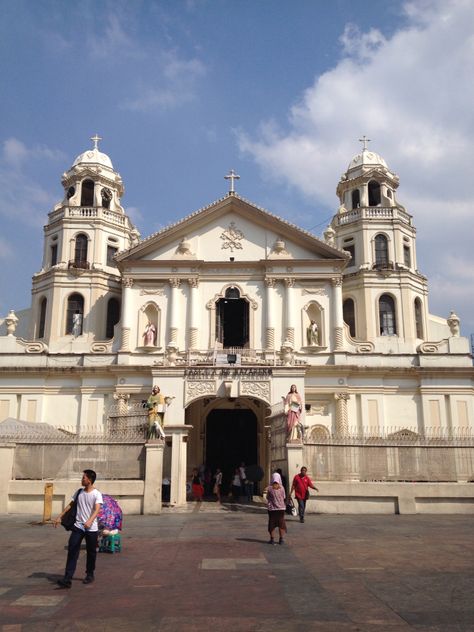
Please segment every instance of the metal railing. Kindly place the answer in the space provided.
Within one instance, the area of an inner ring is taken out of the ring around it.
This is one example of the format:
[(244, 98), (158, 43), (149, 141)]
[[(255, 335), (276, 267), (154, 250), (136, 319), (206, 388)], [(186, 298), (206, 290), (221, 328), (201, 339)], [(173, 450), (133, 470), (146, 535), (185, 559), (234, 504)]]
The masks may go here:
[(71, 218), (88, 220), (92, 218), (101, 218), (112, 223), (123, 226), (126, 222), (126, 217), (121, 214), (104, 207), (69, 206), (65, 206), (60, 209), (49, 214), (50, 222), (57, 221), (66, 218)]
[(405, 211), (397, 207), (371, 207), (367, 206), (354, 209), (338, 214), (335, 218), (339, 226), (344, 225), (363, 219), (400, 219), (405, 223), (411, 224), (411, 216)]
[(304, 458), (313, 476), (319, 480), (346, 481), (350, 480), (367, 481), (452, 482), (474, 482), (474, 436), (469, 428), (459, 428), (454, 430), (431, 428), (420, 434), (405, 429), (394, 432), (360, 433), (344, 436), (328, 436), (306, 441), (304, 447)]

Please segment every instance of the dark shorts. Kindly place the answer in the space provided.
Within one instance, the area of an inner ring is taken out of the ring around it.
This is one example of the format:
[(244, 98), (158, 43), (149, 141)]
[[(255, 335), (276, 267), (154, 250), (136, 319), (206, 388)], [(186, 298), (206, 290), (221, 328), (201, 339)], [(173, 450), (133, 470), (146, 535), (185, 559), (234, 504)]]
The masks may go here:
[(268, 522), (268, 531), (270, 532), (277, 528), (281, 529), (286, 532), (285, 514), (285, 510), (273, 510), (268, 512), (269, 517)]

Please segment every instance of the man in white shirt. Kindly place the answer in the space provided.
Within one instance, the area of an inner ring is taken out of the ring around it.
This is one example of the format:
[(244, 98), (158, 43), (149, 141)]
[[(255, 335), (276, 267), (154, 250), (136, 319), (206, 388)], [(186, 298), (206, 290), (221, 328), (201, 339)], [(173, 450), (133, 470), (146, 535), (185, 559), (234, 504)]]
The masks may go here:
[(78, 559), (82, 541), (85, 536), (87, 553), (86, 564), (86, 576), (82, 583), (89, 584), (94, 581), (94, 575), (97, 551), (98, 529), (97, 519), (103, 500), (101, 492), (94, 487), (96, 472), (88, 469), (83, 472), (81, 483), (84, 489), (78, 490), (71, 501), (54, 522), (54, 527), (59, 526), (62, 517), (70, 507), (73, 501), (77, 502), (76, 520), (71, 532), (68, 544), (68, 553), (64, 578), (58, 580), (58, 585), (62, 588), (70, 588)]

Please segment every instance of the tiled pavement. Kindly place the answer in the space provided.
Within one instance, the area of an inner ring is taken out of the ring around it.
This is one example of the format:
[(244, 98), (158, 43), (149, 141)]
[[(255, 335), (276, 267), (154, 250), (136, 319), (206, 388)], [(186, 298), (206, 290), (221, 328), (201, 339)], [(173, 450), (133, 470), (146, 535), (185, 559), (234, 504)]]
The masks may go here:
[(289, 517), (287, 543), (282, 546), (267, 545), (266, 513), (261, 507), (201, 505), (180, 513), (168, 510), (158, 517), (126, 516), (122, 554), (98, 554), (97, 581), (88, 587), (82, 584), (85, 552), (81, 552), (78, 573), (71, 590), (57, 590), (55, 583), (64, 570), (67, 536), (64, 530), (30, 524), (36, 517), (12, 516), (0, 518), (0, 632), (106, 631), (215, 632), (313, 632), (387, 632), (474, 632), (474, 523), (471, 516), (343, 516), (309, 515), (304, 525)]

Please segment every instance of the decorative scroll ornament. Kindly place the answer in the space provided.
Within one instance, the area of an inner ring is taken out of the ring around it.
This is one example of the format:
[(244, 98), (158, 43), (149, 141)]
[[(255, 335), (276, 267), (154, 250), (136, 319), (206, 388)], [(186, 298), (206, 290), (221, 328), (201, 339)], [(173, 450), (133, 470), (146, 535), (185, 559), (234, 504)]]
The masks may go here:
[(267, 402), (270, 402), (270, 382), (261, 382), (241, 381), (240, 386), (240, 395), (244, 397), (244, 395), (257, 397)]
[(244, 234), (240, 230), (236, 228), (235, 222), (231, 222), (228, 229), (223, 232), (220, 236), (224, 242), (221, 248), (224, 249), (230, 249), (231, 253), (235, 250), (241, 250), (244, 248), (240, 242), (244, 238)]
[(205, 381), (203, 380), (198, 381), (191, 381), (187, 382), (186, 387), (186, 401), (199, 397), (206, 395), (216, 395), (216, 384), (214, 380)]
[(163, 296), (164, 294), (164, 289), (162, 288), (143, 288), (139, 291), (141, 296), (152, 295)]
[(425, 354), (428, 353), (437, 353), (439, 349), (439, 344), (441, 343), (433, 342), (425, 342), (421, 344), (420, 344), (418, 348), (419, 353)]
[(306, 412), (307, 416), (319, 415), (326, 416), (329, 414), (329, 401), (319, 401), (321, 402), (316, 402), (310, 406), (310, 410)]
[(110, 342), (105, 341), (101, 341), (99, 342), (95, 342), (91, 344), (91, 353), (99, 353), (97, 354), (106, 353), (110, 353), (112, 345), (112, 343)]
[(356, 352), (359, 353), (370, 353), (374, 352), (375, 347), (373, 343), (369, 341), (364, 341), (364, 342), (356, 344)]
[(326, 296), (327, 294), (325, 288), (321, 287), (315, 287), (313, 288), (307, 287), (302, 289), (302, 295), (313, 295)]

